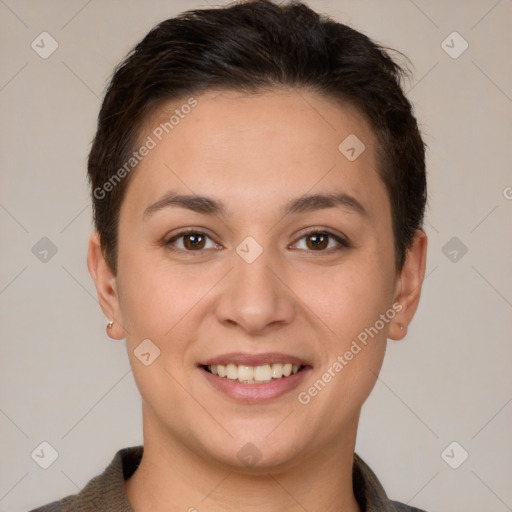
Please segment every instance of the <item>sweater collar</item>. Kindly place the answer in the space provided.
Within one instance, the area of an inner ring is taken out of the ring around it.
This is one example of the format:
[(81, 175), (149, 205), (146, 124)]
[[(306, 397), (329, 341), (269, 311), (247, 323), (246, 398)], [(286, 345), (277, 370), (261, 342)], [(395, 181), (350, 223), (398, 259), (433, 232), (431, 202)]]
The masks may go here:
[[(124, 481), (134, 474), (141, 461), (143, 453), (143, 445), (120, 449), (104, 472), (93, 480), (90, 484), (97, 480), (94, 490), (101, 491), (96, 496), (104, 496), (108, 501), (108, 509), (114, 512), (133, 512), (124, 489)], [(358, 455), (354, 453), (353, 476), (353, 485), (354, 493), (362, 512), (394, 512), (398, 510), (387, 496), (381, 484), (371, 469)], [(107, 504), (96, 503), (98, 506)], [(82, 492), (87, 492), (85, 487)]]

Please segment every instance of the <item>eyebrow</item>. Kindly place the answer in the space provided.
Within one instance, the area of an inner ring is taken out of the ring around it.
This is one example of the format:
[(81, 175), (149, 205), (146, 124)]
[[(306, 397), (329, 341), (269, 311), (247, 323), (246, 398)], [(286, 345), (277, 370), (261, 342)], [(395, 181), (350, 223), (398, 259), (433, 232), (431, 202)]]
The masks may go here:
[[(326, 193), (306, 195), (291, 200), (281, 208), (281, 216), (293, 213), (301, 213), (330, 208), (341, 207), (365, 217), (370, 217), (364, 206), (355, 197), (343, 192), (337, 192), (335, 193)], [(225, 216), (227, 210), (225, 204), (221, 201), (209, 197), (197, 195), (189, 195), (179, 194), (173, 191), (169, 191), (160, 199), (146, 208), (143, 214), (144, 219), (163, 209), (171, 207), (181, 207), (202, 214), (220, 216)]]

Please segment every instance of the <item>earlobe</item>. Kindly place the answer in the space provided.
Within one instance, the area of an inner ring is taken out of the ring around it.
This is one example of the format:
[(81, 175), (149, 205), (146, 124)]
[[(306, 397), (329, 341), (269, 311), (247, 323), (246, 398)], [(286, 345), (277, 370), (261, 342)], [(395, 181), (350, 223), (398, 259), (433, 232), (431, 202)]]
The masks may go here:
[(122, 327), (122, 321), (118, 297), (116, 277), (105, 259), (100, 241), (100, 234), (95, 230), (90, 236), (87, 257), (87, 265), (91, 276), (95, 284), (99, 302), (102, 310), (110, 323), (112, 322), (111, 327), (107, 329), (107, 334), (114, 339), (121, 339), (125, 336)]
[(407, 253), (407, 257), (397, 282), (395, 294), (394, 304), (400, 304), (401, 308), (395, 317), (388, 332), (388, 337), (394, 340), (400, 340), (404, 338), (407, 333), (407, 327), (411, 322), (418, 307), (426, 268), (426, 257), (428, 241), (427, 236), (423, 230), (417, 230), (414, 236), (412, 244)]

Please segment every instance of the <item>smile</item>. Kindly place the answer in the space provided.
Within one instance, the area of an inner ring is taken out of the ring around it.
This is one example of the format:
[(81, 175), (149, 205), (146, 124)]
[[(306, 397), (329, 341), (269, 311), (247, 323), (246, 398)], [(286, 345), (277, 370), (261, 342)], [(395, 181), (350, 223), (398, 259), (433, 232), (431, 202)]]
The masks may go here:
[(311, 362), (295, 355), (273, 352), (254, 354), (238, 352), (231, 352), (216, 356), (200, 362), (198, 366), (201, 375), (211, 387), (223, 395), (242, 403), (251, 404), (267, 402), (288, 394), (302, 383), (313, 369)]
[(225, 364), (219, 364), (209, 365), (204, 368), (209, 372), (219, 377), (237, 381), (244, 384), (263, 384), (271, 381), (288, 377), (297, 373), (302, 369), (301, 365), (289, 363), (282, 363), (266, 364), (255, 366), (239, 365), (232, 363)]

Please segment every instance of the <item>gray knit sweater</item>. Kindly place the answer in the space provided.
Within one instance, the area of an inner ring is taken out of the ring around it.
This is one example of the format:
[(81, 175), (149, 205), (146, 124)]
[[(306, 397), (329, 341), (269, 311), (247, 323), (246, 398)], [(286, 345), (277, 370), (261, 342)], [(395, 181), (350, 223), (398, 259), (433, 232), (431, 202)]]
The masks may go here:
[[(135, 446), (119, 450), (103, 473), (91, 479), (80, 492), (31, 511), (29, 512), (134, 512), (129, 503), (124, 490), (124, 480), (130, 477), (136, 470), (141, 460), (143, 453), (143, 446)], [(394, 501), (390, 501), (375, 474), (358, 455), (354, 453), (353, 482), (355, 496), (363, 512), (426, 512)]]

